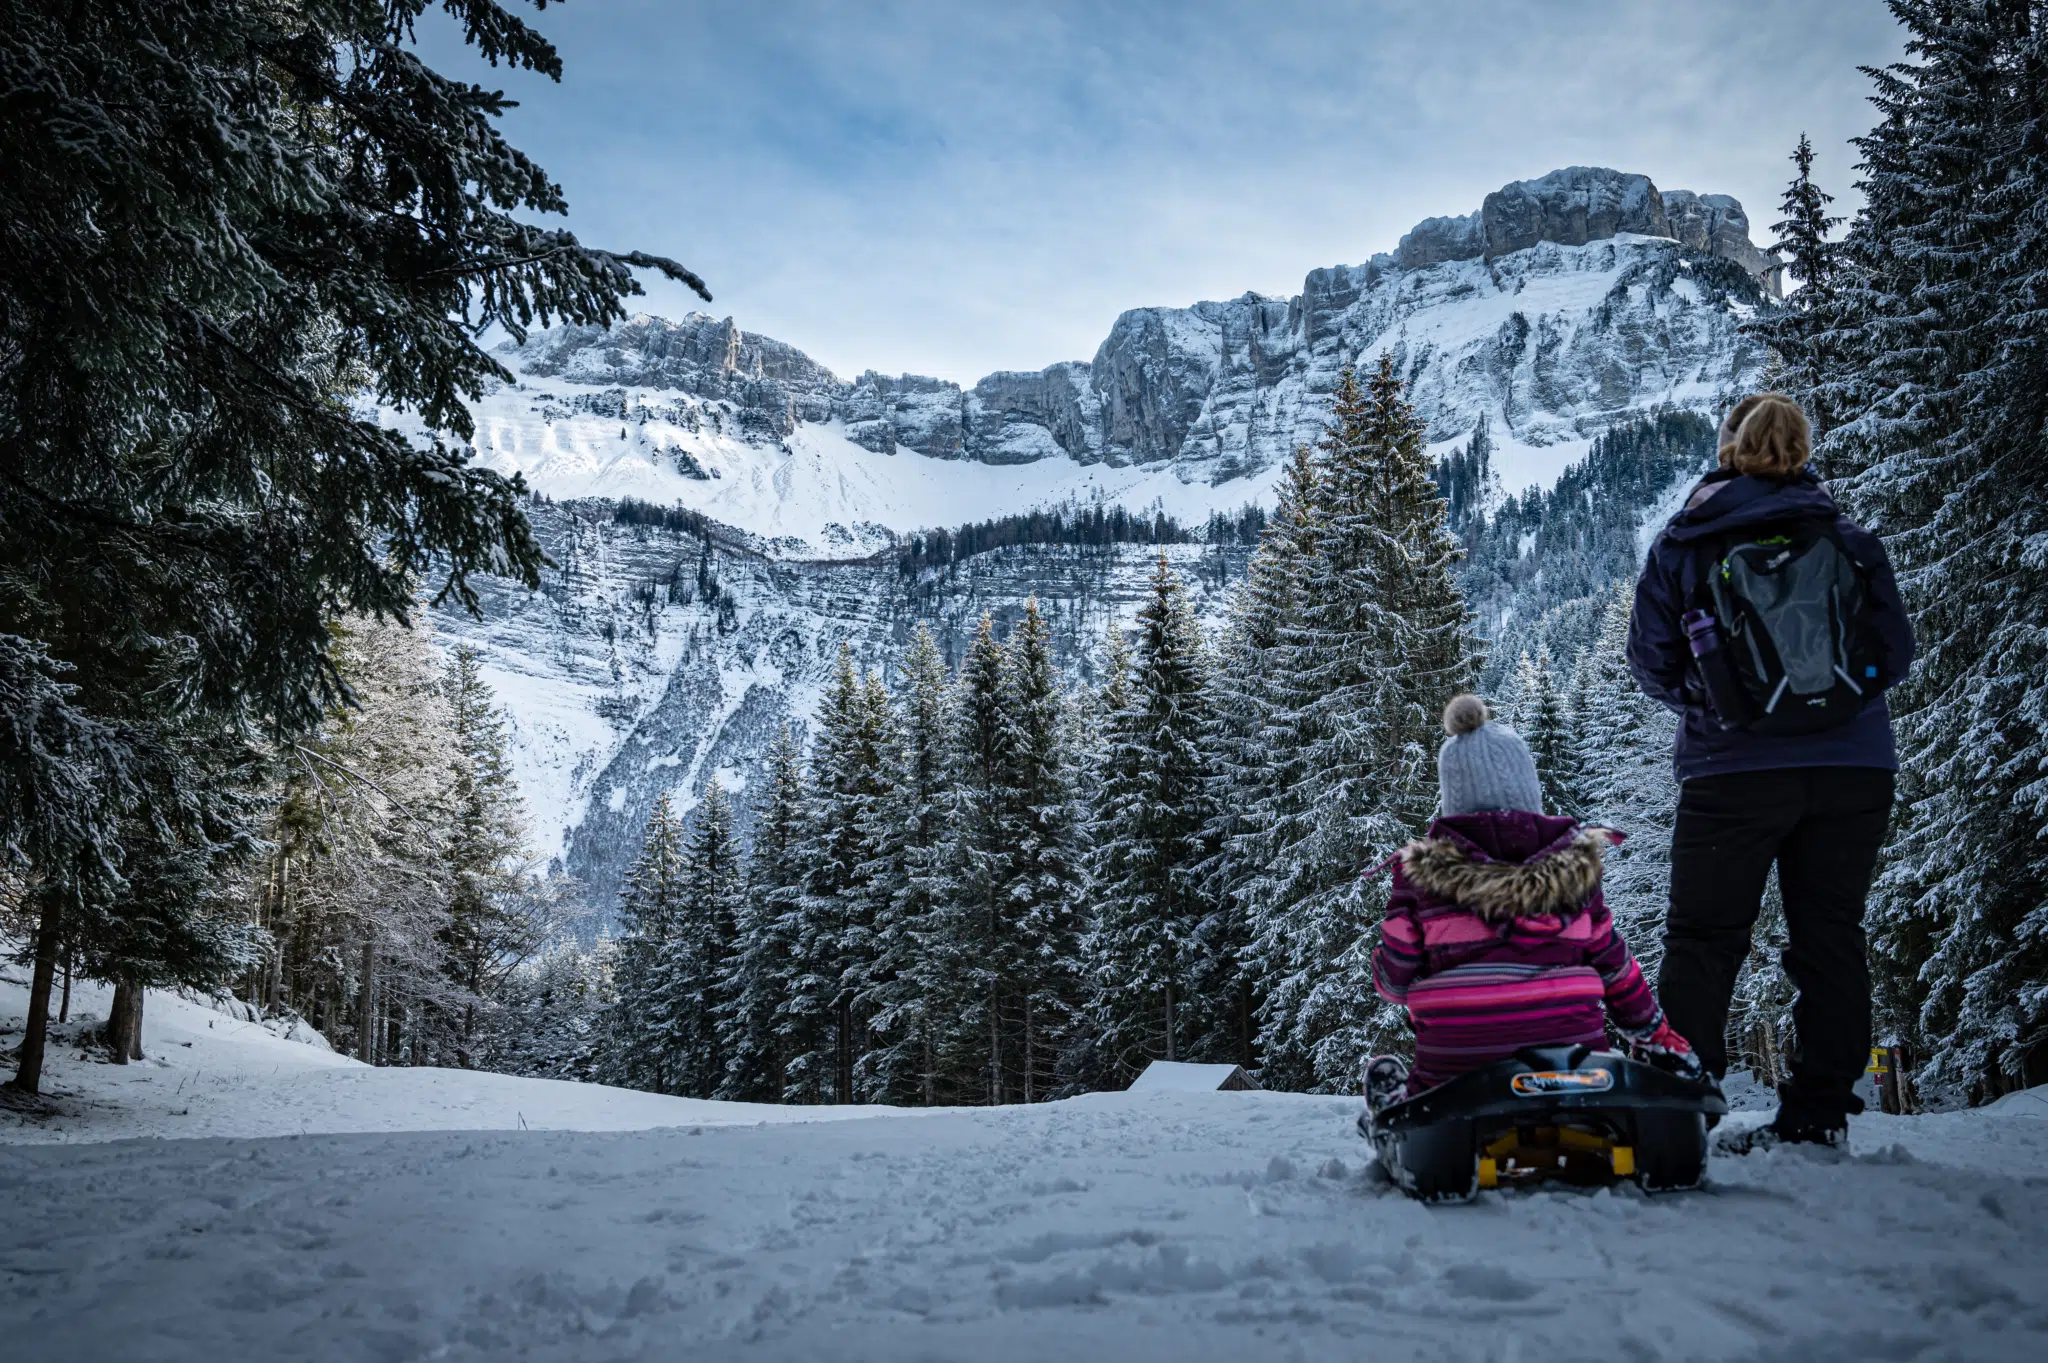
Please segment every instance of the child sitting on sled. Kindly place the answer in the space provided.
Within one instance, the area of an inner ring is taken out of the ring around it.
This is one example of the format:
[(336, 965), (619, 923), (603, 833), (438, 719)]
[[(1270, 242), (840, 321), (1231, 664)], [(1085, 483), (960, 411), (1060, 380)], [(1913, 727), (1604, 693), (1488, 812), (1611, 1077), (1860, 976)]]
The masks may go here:
[(1687, 1041), (1669, 1026), (1625, 940), (1617, 934), (1601, 893), (1603, 850), (1623, 838), (1617, 831), (1543, 814), (1540, 780), (1528, 747), (1512, 729), (1493, 721), (1478, 696), (1460, 695), (1445, 710), (1446, 739), (1439, 753), (1441, 816), (1394, 859), (1394, 884), (1372, 967), (1379, 994), (1407, 1007), (1415, 1033), (1415, 1063), (1384, 1055), (1369, 1061), (1364, 1078), (1368, 1104), (1377, 1109), (1530, 1046), (1581, 1044), (1606, 1047), (1604, 1012), (1640, 1057), (1695, 1077), (1700, 1065)]

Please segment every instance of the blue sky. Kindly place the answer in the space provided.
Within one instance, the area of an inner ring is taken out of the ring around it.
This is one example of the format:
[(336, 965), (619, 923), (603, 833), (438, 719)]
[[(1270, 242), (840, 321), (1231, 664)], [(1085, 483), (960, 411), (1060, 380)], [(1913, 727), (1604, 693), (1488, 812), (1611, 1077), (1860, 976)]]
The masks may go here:
[[(1376, 3), (925, 3), (661, 3), (657, 0), (573, 0), (535, 18), (566, 60), (563, 83), (462, 63), (441, 26), (421, 30), (431, 60), (521, 98), (507, 131), (565, 186), (574, 229), (590, 243), (673, 255), (706, 276), (718, 301), (707, 310), (801, 347), (845, 376), (870, 368), (962, 379), (1089, 356), (1122, 309), (1258, 292), (1292, 295), (1309, 268), (1366, 259), (1425, 216), (1469, 212), (1499, 184), (1576, 163), (1645, 172), (1661, 187), (1736, 194), (1765, 241), (1798, 133), (1814, 136), (1823, 182), (1851, 206), (1852, 138), (1872, 122), (1858, 65), (1897, 59), (1898, 31), (1878, 0), (1382, 0)], [(696, 305), (683, 289), (655, 286), (646, 309), (676, 316)]]

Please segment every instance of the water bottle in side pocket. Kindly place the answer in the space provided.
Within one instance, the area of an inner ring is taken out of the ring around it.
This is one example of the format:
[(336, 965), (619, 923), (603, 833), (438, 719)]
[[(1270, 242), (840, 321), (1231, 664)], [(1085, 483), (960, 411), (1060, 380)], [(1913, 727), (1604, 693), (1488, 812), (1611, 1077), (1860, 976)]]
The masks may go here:
[(1695, 663), (1699, 670), (1712, 711), (1724, 726), (1734, 727), (1748, 721), (1751, 714), (1749, 699), (1734, 671), (1716, 619), (1708, 610), (1696, 608), (1684, 613), (1681, 619)]

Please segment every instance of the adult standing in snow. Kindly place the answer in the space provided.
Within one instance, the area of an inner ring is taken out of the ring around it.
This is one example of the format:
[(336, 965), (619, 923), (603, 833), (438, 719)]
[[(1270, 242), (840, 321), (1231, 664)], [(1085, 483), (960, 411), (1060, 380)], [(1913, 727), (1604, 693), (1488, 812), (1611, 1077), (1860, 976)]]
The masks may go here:
[[(1637, 587), (1627, 651), (1632, 671), (1646, 692), (1682, 716), (1674, 756), (1681, 791), (1673, 837), (1670, 898), (1658, 995), (1671, 1022), (1717, 1076), (1726, 1072), (1726, 1014), (1774, 862), (1778, 870), (1789, 944), (1783, 963), (1798, 992), (1794, 1007), (1797, 1044), (1770, 1133), (1779, 1140), (1839, 1144), (1861, 1103), (1851, 1091), (1867, 1060), (1871, 1029), (1870, 981), (1862, 916), (1893, 800), (1897, 760), (1884, 689), (1904, 675), (1914, 654), (1911, 629), (1881, 541), (1845, 516), (1808, 467), (1808, 420), (1792, 399), (1765, 393), (1738, 402), (1720, 428), (1720, 468), (1703, 480), (1653, 544)], [(1798, 714), (1783, 703), (1789, 679), (1803, 675), (1813, 698), (1796, 688)], [(1800, 582), (1782, 566), (1809, 553), (1816, 567)], [(1738, 595), (1745, 589), (1763, 600), (1762, 610)], [(1749, 689), (1730, 681), (1735, 660)], [(1800, 669), (1801, 649), (1820, 661)]]

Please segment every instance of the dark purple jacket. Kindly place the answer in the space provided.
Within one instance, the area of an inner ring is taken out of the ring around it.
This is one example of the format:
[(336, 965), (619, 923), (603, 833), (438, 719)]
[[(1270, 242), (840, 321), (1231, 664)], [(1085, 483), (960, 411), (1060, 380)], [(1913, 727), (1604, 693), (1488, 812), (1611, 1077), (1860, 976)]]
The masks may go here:
[(1709, 554), (1701, 544), (1730, 531), (1816, 519), (1833, 520), (1847, 550), (1869, 570), (1875, 625), (1882, 651), (1883, 686), (1903, 678), (1915, 653), (1912, 630), (1881, 540), (1845, 516), (1810, 471), (1784, 482), (1721, 470), (1704, 478), (1652, 546), (1636, 589), (1627, 650), (1630, 667), (1645, 692), (1682, 716), (1673, 759), (1678, 779), (1756, 770), (1834, 766), (1898, 769), (1887, 703), (1880, 691), (1856, 718), (1838, 728), (1801, 736), (1764, 735), (1722, 727), (1707, 708), (1681, 620), (1701, 582)]

